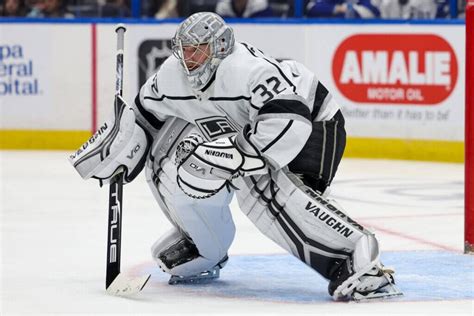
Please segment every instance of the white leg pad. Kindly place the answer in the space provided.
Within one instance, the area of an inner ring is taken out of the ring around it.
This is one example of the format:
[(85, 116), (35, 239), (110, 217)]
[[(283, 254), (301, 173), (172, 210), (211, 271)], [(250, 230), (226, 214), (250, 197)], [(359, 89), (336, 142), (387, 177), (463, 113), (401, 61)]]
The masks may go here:
[(363, 269), (378, 256), (378, 248), (375, 239), (371, 233), (349, 217), (334, 203), (305, 186), (296, 176), (286, 170), (280, 170), (270, 175), (266, 175), (238, 179), (235, 183), (239, 189), (236, 193), (240, 208), (257, 227), (263, 233), (328, 279), (332, 277), (335, 267), (347, 259), (355, 256), (357, 268)]
[[(205, 200), (196, 200), (183, 193), (179, 188), (176, 182), (176, 166), (174, 162), (176, 147), (180, 140), (191, 133), (199, 133), (193, 126), (179, 119), (174, 118), (170, 122), (166, 122), (159, 134), (152, 147), (153, 160), (150, 159), (146, 170), (147, 180), (154, 196), (161, 208), (175, 227), (177, 232), (189, 238), (195, 244), (201, 256), (167, 272), (184, 276), (195, 274), (211, 268), (215, 265), (226, 255), (235, 235), (235, 226), (232, 219), (229, 204), (233, 195), (226, 190), (222, 190), (217, 194)], [(164, 249), (177, 238), (176, 232), (171, 231), (157, 241), (153, 247), (152, 254), (155, 259), (160, 248)]]

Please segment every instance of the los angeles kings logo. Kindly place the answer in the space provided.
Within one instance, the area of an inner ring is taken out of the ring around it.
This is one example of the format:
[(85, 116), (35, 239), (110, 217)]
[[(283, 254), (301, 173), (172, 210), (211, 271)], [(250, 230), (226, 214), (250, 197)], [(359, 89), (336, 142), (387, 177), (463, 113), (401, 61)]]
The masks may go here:
[(343, 95), (352, 101), (361, 103), (435, 105), (446, 99), (452, 92), (456, 84), (458, 73), (458, 66), (456, 56), (450, 44), (440, 36), (428, 34), (362, 34), (348, 37), (339, 46), (334, 55), (332, 66), (332, 72), (336, 85)]

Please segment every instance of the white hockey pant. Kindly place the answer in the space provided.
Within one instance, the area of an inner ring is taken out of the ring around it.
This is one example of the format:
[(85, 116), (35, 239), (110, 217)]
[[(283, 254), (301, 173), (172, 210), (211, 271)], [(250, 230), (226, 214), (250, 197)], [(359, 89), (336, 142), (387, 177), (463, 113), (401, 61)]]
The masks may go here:
[(379, 253), (378, 244), (373, 234), (364, 228), (345, 214), (332, 202), (303, 184), (299, 178), (287, 170), (280, 170), (270, 175), (265, 175), (254, 177), (240, 178), (237, 183), (236, 195), (241, 209), (258, 228), (264, 234), (318, 272), (327, 279), (331, 280), (338, 267), (344, 263), (351, 262), (352, 273), (364, 273), (379, 262)]
[[(192, 276), (211, 269), (225, 257), (235, 235), (235, 227), (230, 213), (229, 204), (233, 195), (226, 190), (222, 190), (211, 198), (199, 200), (188, 197), (181, 191), (176, 182), (177, 172), (175, 162), (175, 152), (177, 144), (185, 137), (191, 133), (200, 133), (193, 125), (177, 118), (172, 118), (167, 121), (157, 135), (151, 149), (151, 155), (147, 162), (146, 171), (147, 180), (157, 202), (172, 224), (173, 228), (156, 241), (152, 248), (152, 255), (164, 271), (173, 275), (186, 276)], [(194, 244), (198, 252), (197, 256), (185, 258), (173, 266), (164, 264), (159, 256), (185, 239)]]

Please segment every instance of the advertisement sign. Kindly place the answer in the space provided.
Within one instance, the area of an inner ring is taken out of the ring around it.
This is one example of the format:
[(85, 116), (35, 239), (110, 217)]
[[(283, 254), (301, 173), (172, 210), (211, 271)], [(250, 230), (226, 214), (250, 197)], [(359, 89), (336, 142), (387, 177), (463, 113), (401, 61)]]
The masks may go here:
[(344, 39), (337, 49), (332, 62), (332, 73), (338, 89), (346, 98), (357, 103), (397, 104), (436, 105), (450, 97), (458, 78), (458, 64), (456, 55), (451, 46), (444, 38), (433, 34), (358, 34)]
[(0, 100), (1, 114), (0, 129), (88, 130), (90, 123), (91, 111), (90, 96), (91, 59), (90, 40), (90, 25), (64, 25), (59, 28), (55, 25), (43, 24), (33, 26), (29, 24), (1, 24), (2, 34), (0, 41)]
[(331, 36), (327, 35), (329, 30), (314, 27), (312, 38), (324, 38), (321, 44), (313, 45), (313, 54), (319, 57), (312, 68), (326, 85), (340, 105), (346, 118), (348, 135), (352, 137), (382, 139), (449, 141), (462, 142), (464, 138), (464, 50), (463, 25), (410, 25), (361, 25), (356, 28), (350, 25), (338, 25), (330, 30)]
[(1, 43), (4, 44), (0, 48), (0, 97), (21, 96), (34, 96), (44, 92), (39, 88), (39, 79), (34, 71), (33, 59), (26, 55), (25, 48), (22, 44), (18, 44)]
[[(270, 56), (280, 59), (294, 59), (306, 65), (327, 88), (341, 107), (346, 119), (346, 127), (349, 138), (370, 139), (462, 142), (464, 129), (464, 91), (465, 87), (464, 60), (464, 25), (410, 24), (283, 24), (232, 23), (236, 40), (254, 45)], [(69, 130), (90, 131), (92, 126), (97, 126), (111, 115), (115, 89), (115, 57), (116, 37), (114, 24), (98, 24), (94, 27), (90, 24), (35, 24), (33, 29), (30, 24), (2, 24), (2, 35), (0, 45), (0, 106), (2, 112), (0, 130)], [(126, 25), (124, 62), (124, 97), (127, 102), (132, 102), (145, 80), (154, 74), (165, 59), (171, 55), (171, 39), (175, 33), (177, 23), (135, 24)], [(268, 34), (278, 34), (278, 40)]]
[[(463, 25), (350, 25), (300, 24), (296, 25), (276, 24), (238, 24), (231, 24), (237, 41), (251, 43), (272, 57), (294, 59), (306, 65), (329, 90), (341, 107), (346, 119), (349, 137), (455, 141), (463, 141), (464, 101), (464, 50)], [(126, 32), (125, 73), (125, 96), (132, 101), (141, 85), (171, 52), (170, 41), (175, 31), (176, 24), (139, 25), (132, 24)], [(100, 25), (100, 63), (100, 108), (112, 102), (113, 90), (113, 51), (109, 49), (113, 42), (113, 25)], [(279, 34), (278, 41), (268, 37), (270, 31)], [(99, 113), (109, 113), (103, 109)], [(98, 117), (105, 119), (105, 114)]]

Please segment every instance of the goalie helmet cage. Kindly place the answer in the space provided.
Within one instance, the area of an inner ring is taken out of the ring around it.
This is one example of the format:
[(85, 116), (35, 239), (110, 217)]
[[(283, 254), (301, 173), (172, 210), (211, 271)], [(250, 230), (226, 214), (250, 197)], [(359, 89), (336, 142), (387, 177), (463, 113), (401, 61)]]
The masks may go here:
[(474, 254), (474, 93), (473, 89), (474, 81), (474, 0), (468, 0), (466, 4), (466, 17), (465, 21), (466, 37), (466, 48), (465, 52), (466, 58), (465, 102), (465, 195), (465, 218), (464, 251), (468, 254)]

